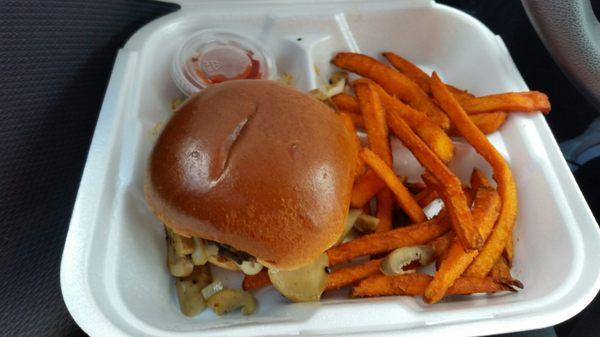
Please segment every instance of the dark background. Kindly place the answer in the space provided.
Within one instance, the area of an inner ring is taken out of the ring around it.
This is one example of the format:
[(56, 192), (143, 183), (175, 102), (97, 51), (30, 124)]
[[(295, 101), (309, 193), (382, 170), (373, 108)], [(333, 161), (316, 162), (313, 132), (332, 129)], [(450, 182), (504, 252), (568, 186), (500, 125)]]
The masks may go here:
[[(179, 8), (175, 5), (136, 0), (70, 1), (1, 1), (0, 5), (0, 306), (0, 336), (76, 336), (84, 334), (72, 320), (63, 303), (59, 283), (60, 259), (71, 212), (92, 134), (117, 50), (141, 25)], [(535, 34), (519, 1), (439, 1), (462, 9), (477, 17), (503, 38), (528, 86), (549, 93), (554, 109), (547, 119), (557, 139), (562, 141), (580, 134), (598, 114), (572, 86), (555, 65)], [(591, 317), (600, 315), (597, 305), (557, 328), (560, 336), (567, 336), (575, 328), (580, 330), (571, 336), (598, 335), (600, 330), (585, 328), (585, 316)], [(598, 203), (598, 181), (592, 175), (600, 166), (587, 167), (588, 175), (579, 173), (578, 179), (590, 202)]]

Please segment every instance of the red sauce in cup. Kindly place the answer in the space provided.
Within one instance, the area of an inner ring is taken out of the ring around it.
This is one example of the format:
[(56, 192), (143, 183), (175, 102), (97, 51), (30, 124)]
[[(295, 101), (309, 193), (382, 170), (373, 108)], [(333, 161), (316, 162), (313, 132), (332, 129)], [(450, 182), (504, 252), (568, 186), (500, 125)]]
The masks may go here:
[(205, 52), (201, 55), (193, 55), (188, 62), (188, 66), (192, 67), (198, 76), (208, 83), (214, 84), (230, 80), (245, 79), (258, 79), (262, 77), (260, 62), (253, 57), (253, 53), (247, 50), (243, 50), (234, 46), (220, 45)]
[(272, 79), (276, 76), (277, 72), (273, 57), (262, 44), (247, 37), (231, 32), (214, 29), (207, 29), (196, 33), (189, 37), (177, 51), (171, 65), (171, 75), (175, 84), (185, 95), (190, 96), (200, 91), (210, 85), (232, 80), (245, 79)]

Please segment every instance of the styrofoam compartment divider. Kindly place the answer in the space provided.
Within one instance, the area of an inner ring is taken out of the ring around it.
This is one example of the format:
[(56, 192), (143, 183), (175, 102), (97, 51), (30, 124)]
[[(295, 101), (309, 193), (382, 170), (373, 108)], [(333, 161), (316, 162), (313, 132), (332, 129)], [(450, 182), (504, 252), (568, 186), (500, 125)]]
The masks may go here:
[[(450, 83), (479, 95), (494, 92), (528, 90), (501, 39), (473, 18), (459, 11), (424, 0), (409, 1), (281, 1), (182, 1), (182, 10), (159, 19), (140, 29), (119, 52), (97, 125), (72, 217), (61, 266), (61, 287), (67, 307), (80, 326), (89, 334), (101, 336), (143, 336), (359, 335), (364, 334), (415, 336), (488, 334), (537, 328), (554, 324), (575, 314), (591, 300), (599, 288), (600, 237), (597, 226), (541, 114), (512, 114), (505, 125), (490, 138), (510, 162), (518, 185), (520, 210), (516, 230), (514, 275), (525, 284), (525, 289), (515, 294), (508, 294), (455, 297), (433, 306), (424, 304), (419, 298), (397, 297), (366, 299), (348, 299), (342, 291), (326, 295), (321, 303), (291, 304), (271, 288), (257, 291), (259, 310), (250, 317), (236, 313), (218, 318), (209, 310), (192, 319), (180, 315), (172, 279), (165, 267), (166, 245), (162, 226), (146, 207), (143, 195), (145, 165), (161, 124), (170, 117), (170, 100), (180, 95), (169, 76), (170, 63), (176, 49), (190, 34), (205, 28), (228, 29), (262, 41), (274, 54), (279, 72), (292, 74), (296, 87), (307, 92), (327, 79), (332, 70), (329, 61), (335, 52), (346, 50), (363, 52), (376, 57), (383, 51), (390, 50), (437, 71)], [(457, 141), (457, 155), (451, 166), (465, 181), (474, 166), (483, 167), (490, 174), (490, 167), (467, 145)], [(395, 140), (396, 170), (416, 180), (421, 169), (408, 152)], [(240, 286), (240, 277), (232, 273), (219, 272), (217, 276), (230, 286)]]

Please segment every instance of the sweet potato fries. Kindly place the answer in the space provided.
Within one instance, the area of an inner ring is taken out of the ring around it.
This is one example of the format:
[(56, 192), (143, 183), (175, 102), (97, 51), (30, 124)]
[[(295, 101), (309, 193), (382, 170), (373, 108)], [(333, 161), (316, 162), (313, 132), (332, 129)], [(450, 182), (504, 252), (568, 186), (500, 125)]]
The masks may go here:
[[(340, 52), (332, 59), (333, 65), (362, 76), (350, 82), (356, 97), (348, 91), (332, 97), (332, 101), (342, 116), (348, 130), (363, 129), (366, 133), (368, 146), (359, 151), (357, 175), (351, 197), (351, 206), (378, 217), (380, 226), (374, 233), (362, 235), (326, 250), (332, 272), (328, 276), (327, 290), (351, 286), (351, 297), (362, 297), (396, 295), (422, 296), (426, 303), (436, 303), (448, 295), (513, 291), (524, 286), (510, 274), (510, 265), (513, 256), (512, 235), (518, 208), (516, 185), (508, 163), (484, 135), (497, 131), (513, 112), (549, 112), (550, 104), (546, 95), (536, 91), (502, 93), (478, 97), (467, 91), (444, 83), (435, 72), (430, 75), (408, 60), (391, 52), (382, 53), (391, 66), (363, 54)], [(454, 146), (450, 137), (462, 137), (491, 165), (495, 187), (481, 170), (475, 168), (468, 183), (463, 183), (448, 165), (454, 154)], [(394, 158), (390, 144), (390, 137), (395, 137), (409, 150), (424, 169), (423, 183), (406, 183), (404, 178), (394, 171)], [(398, 257), (401, 251), (422, 249), (425, 244), (438, 268), (433, 276), (413, 271), (420, 264), (410, 263), (413, 273), (402, 274), (402, 268), (389, 268), (391, 255)], [(244, 279), (244, 289), (253, 289), (268, 284), (260, 273)], [(439, 197), (443, 202), (443, 209), (428, 221), (423, 209)], [(360, 257), (367, 258), (361, 264), (345, 265)], [(404, 215), (404, 221), (392, 215), (399, 211)]]

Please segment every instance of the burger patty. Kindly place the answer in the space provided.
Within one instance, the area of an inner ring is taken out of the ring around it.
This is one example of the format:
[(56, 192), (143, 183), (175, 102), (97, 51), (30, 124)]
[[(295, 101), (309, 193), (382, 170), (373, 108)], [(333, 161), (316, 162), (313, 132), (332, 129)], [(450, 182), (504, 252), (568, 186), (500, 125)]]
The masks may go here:
[(238, 264), (242, 264), (245, 261), (250, 261), (255, 262), (257, 258), (245, 252), (237, 250), (232, 247), (228, 245), (216, 242), (212, 242), (218, 247), (218, 255), (221, 256), (226, 257), (232, 260)]

